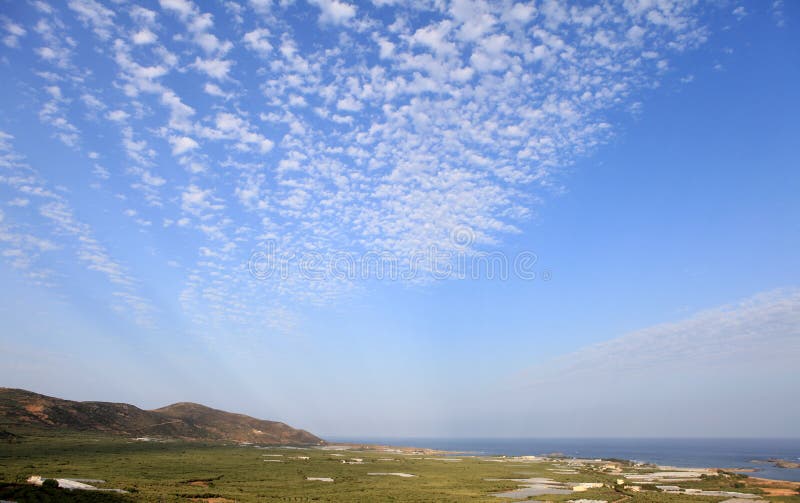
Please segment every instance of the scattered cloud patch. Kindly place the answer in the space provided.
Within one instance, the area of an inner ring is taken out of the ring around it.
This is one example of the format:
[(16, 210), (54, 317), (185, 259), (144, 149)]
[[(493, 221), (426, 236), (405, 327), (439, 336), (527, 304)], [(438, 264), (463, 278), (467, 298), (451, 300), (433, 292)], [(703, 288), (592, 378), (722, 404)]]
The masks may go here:
[(344, 24), (354, 18), (356, 14), (356, 7), (348, 3), (337, 0), (308, 0), (313, 4), (317, 6), (321, 11), (319, 18), (320, 23), (325, 24), (330, 24), (339, 25)]
[[(321, 304), (352, 293), (353, 283), (309, 281), (296, 275), (282, 282), (253, 280), (245, 268), (252, 253), (271, 243), (289, 254), (312, 250), (326, 260), (344, 253), (387, 252), (402, 258), (400, 267), (408, 267), (415, 251), (436, 247), (445, 252), (459, 249), (451, 238), (454, 229), (469, 228), (469, 254), (497, 246), (520, 229), (547, 194), (560, 191), (570, 165), (613, 138), (618, 131), (612, 117), (641, 109), (641, 94), (669, 80), (680, 81), (670, 62), (704, 43), (712, 29), (698, 4), (679, 1), (639, 2), (611, 0), (602, 5), (479, 1), (423, 2), (316, 0), (292, 3), (263, 0), (217, 3), (163, 0), (144, 6), (94, 0), (69, 0), (63, 4), (20, 4), (25, 16), (6, 13), (0, 19), (15, 84), (30, 90), (42, 129), (84, 161), (80, 173), (99, 195), (112, 189), (121, 206), (114, 214), (150, 233), (181, 231), (186, 282), (181, 299), (186, 317), (229, 334), (269, 325), (263, 307), (288, 318), (286, 306), (298, 299)], [(27, 209), (41, 210), (36, 194), (58, 194), (52, 185), (19, 183), (14, 201), (29, 200)], [(110, 274), (114, 267), (100, 265), (102, 254), (86, 251), (81, 260)], [(751, 13), (736, 6), (724, 7), (729, 20)], [(49, 205), (46, 214), (54, 217), (61, 205)], [(23, 206), (3, 205), (4, 212), (23, 210)], [(17, 67), (25, 58), (36, 72)], [(321, 25), (309, 39), (309, 22)]]
[(199, 147), (199, 144), (193, 139), (189, 137), (185, 136), (173, 136), (170, 138), (170, 142), (172, 145), (172, 155), (180, 155), (195, 149)]

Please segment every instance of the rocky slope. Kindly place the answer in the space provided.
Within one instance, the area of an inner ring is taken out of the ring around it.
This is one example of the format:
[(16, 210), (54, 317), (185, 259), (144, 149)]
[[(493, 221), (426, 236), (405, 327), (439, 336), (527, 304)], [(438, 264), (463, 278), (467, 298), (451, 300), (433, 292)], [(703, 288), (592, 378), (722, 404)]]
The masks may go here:
[(79, 431), (89, 431), (132, 436), (164, 437), (197, 440), (218, 440), (275, 445), (305, 445), (324, 444), (323, 440), (306, 431), (293, 428), (281, 422), (261, 420), (244, 415), (227, 412), (192, 403), (179, 403), (154, 410), (144, 410), (130, 404), (105, 402), (78, 402), (51, 397), (20, 389), (0, 388), (0, 430), (9, 430), (16, 426), (38, 427)]

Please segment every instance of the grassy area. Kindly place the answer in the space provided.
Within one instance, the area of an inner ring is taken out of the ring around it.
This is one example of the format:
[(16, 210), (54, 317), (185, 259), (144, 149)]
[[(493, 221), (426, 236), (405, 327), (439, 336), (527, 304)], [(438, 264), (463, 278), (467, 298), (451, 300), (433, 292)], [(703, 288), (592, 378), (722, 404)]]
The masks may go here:
[[(479, 458), (464, 457), (461, 462), (449, 462), (422, 455), (406, 455), (375, 451), (337, 452), (314, 449), (260, 448), (245, 446), (180, 442), (141, 442), (123, 438), (71, 433), (55, 434), (27, 433), (13, 443), (0, 443), (0, 498), (18, 501), (190, 501), (197, 500), (250, 502), (371, 501), (479, 501), (499, 503), (492, 493), (516, 489), (518, 484), (511, 481), (489, 481), (485, 479), (544, 477), (559, 481), (613, 483), (617, 476), (589, 471), (572, 474), (558, 474), (551, 470), (564, 467), (556, 462), (521, 463), (517, 462), (496, 463)], [(556, 501), (584, 498), (588, 499), (665, 502), (692, 501), (720, 501), (725, 498), (691, 497), (654, 492), (625, 494), (610, 486), (578, 493), (535, 498)], [(107, 482), (98, 487), (126, 489), (130, 494), (66, 492), (56, 489), (35, 489), (22, 485), (30, 475), (58, 478), (102, 479)], [(709, 489), (731, 490), (731, 479), (714, 477), (697, 484)], [(413, 474), (417, 477), (369, 476), (369, 472), (399, 472)], [(308, 481), (305, 477), (331, 477), (335, 482)], [(341, 459), (362, 458), (364, 464), (343, 464)], [(800, 497), (769, 498), (773, 501), (800, 501)], [(310, 459), (295, 459), (303, 455)]]

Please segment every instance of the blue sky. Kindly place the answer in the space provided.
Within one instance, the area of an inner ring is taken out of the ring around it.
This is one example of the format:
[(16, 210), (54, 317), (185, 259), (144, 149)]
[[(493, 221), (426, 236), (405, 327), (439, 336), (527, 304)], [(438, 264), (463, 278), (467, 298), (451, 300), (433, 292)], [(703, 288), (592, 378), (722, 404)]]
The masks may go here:
[[(3, 384), (75, 399), (127, 401), (147, 408), (185, 399), (289, 423), (323, 435), (432, 436), (798, 436), (795, 367), (800, 354), (800, 207), (797, 151), (800, 74), (798, 8), (793, 2), (608, 1), (599, 3), (436, 1), (415, 3), (318, 1), (70, 1), (62, 3), (4, 1), (0, 18), (0, 256), (0, 379)], [(511, 261), (525, 253), (536, 255), (531, 277), (440, 278), (432, 264), (412, 258), (432, 249), (445, 256), (440, 266), (474, 265), (487, 252)], [(345, 258), (357, 263), (373, 252), (393, 258), (404, 279), (335, 276), (324, 266)], [(292, 259), (286, 274), (261, 274), (269, 250)], [(301, 259), (314, 259), (312, 278)]]

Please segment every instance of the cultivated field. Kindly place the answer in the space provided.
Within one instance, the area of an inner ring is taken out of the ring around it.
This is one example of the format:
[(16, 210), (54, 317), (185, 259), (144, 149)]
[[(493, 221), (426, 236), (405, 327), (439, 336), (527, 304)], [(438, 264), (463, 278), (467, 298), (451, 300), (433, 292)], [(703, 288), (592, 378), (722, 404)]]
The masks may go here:
[[(92, 434), (27, 432), (13, 442), (0, 443), (0, 500), (27, 501), (207, 501), (211, 502), (402, 501), (480, 501), (497, 503), (516, 500), (497, 497), (493, 494), (520, 490), (519, 497), (542, 501), (597, 500), (601, 501), (698, 502), (723, 502), (732, 496), (710, 496), (667, 493), (654, 487), (662, 483), (616, 482), (626, 474), (657, 472), (654, 467), (636, 467), (620, 463), (616, 466), (560, 460), (450, 456), (380, 450), (339, 450), (276, 448), (173, 441), (138, 440)], [(684, 489), (723, 490), (755, 496), (751, 501), (800, 501), (800, 496), (769, 496), (739, 476), (714, 474), (683, 481), (664, 483)], [(54, 479), (86, 479), (104, 482), (86, 482), (98, 488), (126, 490), (125, 494), (34, 487), (25, 481), (33, 475)], [(549, 488), (561, 488), (552, 494), (539, 494)], [(633, 483), (640, 485), (638, 493), (630, 488)], [(603, 487), (591, 487), (592, 483), (603, 483)]]

